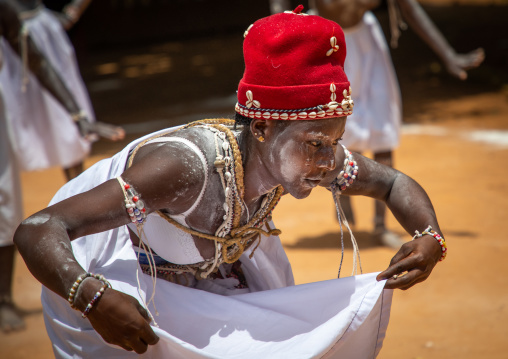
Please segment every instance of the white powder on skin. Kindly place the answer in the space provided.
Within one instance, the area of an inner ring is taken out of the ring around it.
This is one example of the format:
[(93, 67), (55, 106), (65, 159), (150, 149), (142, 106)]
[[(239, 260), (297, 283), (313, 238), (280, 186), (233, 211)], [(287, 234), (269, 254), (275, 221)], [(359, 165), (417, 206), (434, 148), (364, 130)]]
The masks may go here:
[(22, 222), (22, 224), (27, 225), (41, 225), (45, 223), (50, 220), (51, 216), (48, 214), (36, 214), (26, 219)]

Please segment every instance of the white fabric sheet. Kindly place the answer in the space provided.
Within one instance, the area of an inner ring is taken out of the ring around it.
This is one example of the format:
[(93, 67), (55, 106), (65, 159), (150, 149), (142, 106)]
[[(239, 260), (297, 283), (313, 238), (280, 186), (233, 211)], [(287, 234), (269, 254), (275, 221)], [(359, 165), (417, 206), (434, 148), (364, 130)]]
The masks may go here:
[(346, 130), (341, 143), (351, 150), (357, 152), (367, 151), (380, 152), (393, 150), (399, 145), (400, 129), (402, 112), (400, 90), (387, 44), (382, 30), (375, 16), (370, 12), (366, 12), (361, 22), (353, 28), (344, 29), (347, 51), (347, 56), (345, 62), (345, 71), (352, 86), (352, 96), (355, 102), (353, 114), (349, 116), (346, 125)]
[[(43, 89), (34, 76), (29, 72), (29, 81), (26, 92), (22, 92), (23, 72), (22, 60), (2, 38), (0, 42), (0, 50), (4, 56), (4, 69), (0, 74), (0, 80), (4, 86), (8, 120), (13, 128), (15, 152), (22, 170), (30, 171), (48, 168), (53, 166), (70, 167), (82, 161), (88, 154), (90, 150), (90, 143), (81, 137), (76, 126), (67, 111), (58, 103), (50, 93)], [(47, 58), (60, 75), (80, 106), (84, 110), (94, 119), (94, 114), (87, 91), (80, 74), (72, 45), (58, 20), (48, 10), (43, 9), (34, 17), (24, 21), (29, 30), (31, 36), (39, 49)]]
[[(384, 282), (375, 281), (376, 273), (341, 279), (295, 286), (289, 262), (278, 237), (269, 237), (262, 240), (252, 259), (248, 258), (249, 250), (241, 257), (243, 268), (251, 293), (239, 294), (233, 290), (227, 290), (228, 296), (219, 295), (221, 282), (206, 280), (206, 291), (182, 286), (159, 279), (156, 284), (155, 305), (160, 315), (155, 318), (159, 325), (153, 328), (160, 338), (159, 343), (149, 349), (141, 358), (339, 358), (374, 358), (381, 348), (388, 323), (392, 290), (383, 290)], [(126, 226), (78, 239), (71, 243), (78, 262), (88, 271), (105, 275), (116, 290), (120, 290), (144, 302), (153, 294), (151, 277), (140, 273), (141, 284), (138, 292), (135, 273), (139, 268)], [(42, 301), (46, 326), (57, 358), (115, 358), (138, 357), (136, 353), (129, 353), (118, 347), (106, 344), (93, 329), (88, 321), (81, 318), (80, 313), (71, 309), (66, 300), (43, 288)], [(57, 193), (52, 203), (89, 189), (122, 173), (129, 152), (137, 140), (111, 159), (101, 161), (67, 184)], [(148, 305), (150, 312), (155, 313), (154, 305)]]

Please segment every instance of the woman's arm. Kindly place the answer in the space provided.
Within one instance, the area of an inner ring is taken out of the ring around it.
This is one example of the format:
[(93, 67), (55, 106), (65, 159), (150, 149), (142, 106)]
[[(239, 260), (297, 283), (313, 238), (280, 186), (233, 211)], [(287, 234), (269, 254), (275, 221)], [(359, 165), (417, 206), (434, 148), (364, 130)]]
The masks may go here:
[[(123, 129), (119, 127), (100, 122), (91, 123), (86, 114), (82, 112), (76, 100), (63, 81), (59, 74), (37, 47), (28, 33), (26, 40), (27, 64), (29, 69), (41, 84), (63, 107), (72, 117), (76, 124), (82, 136), (93, 134), (112, 140), (119, 140), (123, 138), (125, 134)], [(0, 15), (0, 33), (6, 40), (15, 53), (22, 58), (21, 49), (21, 36), (22, 24), (18, 18), (18, 14), (20, 10), (14, 1), (10, 0), (2, 0), (0, 3), (1, 8)]]
[(468, 77), (466, 71), (467, 70), (477, 67), (483, 62), (485, 55), (483, 49), (479, 48), (466, 54), (458, 54), (452, 47), (416, 0), (396, 0), (399, 6), (403, 17), (422, 40), (432, 49), (445, 65), (448, 72), (459, 79), (464, 80)]
[(91, 2), (91, 0), (74, 0), (65, 5), (61, 12), (54, 12), (55, 16), (58, 18), (65, 30), (70, 30), (79, 20), (84, 11), (87, 9)]
[[(441, 233), (434, 209), (430, 200), (423, 188), (415, 181), (406, 175), (390, 167), (385, 166), (358, 154), (354, 153), (354, 159), (358, 165), (358, 175), (355, 181), (343, 191), (343, 195), (362, 195), (371, 197), (385, 202), (403, 228), (412, 236), (417, 231), (422, 232), (430, 225), (434, 231)], [(441, 247), (435, 238), (428, 234), (416, 240), (405, 243), (392, 259), (387, 270), (379, 274), (378, 280), (388, 279), (386, 288), (395, 288), (406, 289), (426, 279), (441, 257)], [(342, 168), (341, 164), (322, 182), (329, 184)], [(344, 160), (344, 153), (338, 150), (337, 163), (342, 164)], [(400, 277), (393, 279), (394, 274)], [(399, 276), (408, 271), (405, 275)]]
[[(117, 179), (112, 179), (89, 191), (69, 198), (53, 205), (29, 217), (18, 228), (14, 237), (14, 241), (30, 272), (45, 286), (66, 300), (71, 289), (78, 276), (86, 272), (76, 260), (69, 241), (88, 234), (97, 233), (122, 226), (130, 222), (125, 206), (123, 191)], [(123, 180), (134, 188), (140, 195), (145, 204), (148, 213), (158, 209), (165, 209), (173, 213), (180, 213), (189, 208), (196, 199), (203, 183), (204, 171), (201, 161), (180, 145), (171, 143), (163, 145), (150, 145), (140, 151), (141, 160), (137, 161), (121, 175)], [(146, 344), (153, 344), (158, 340), (149, 325), (149, 320), (145, 311), (135, 299), (114, 289), (106, 289), (100, 300), (93, 308), (87, 317), (96, 331), (108, 342), (139, 353), (146, 351)], [(82, 312), (102, 285), (99, 280), (89, 279), (79, 286), (75, 298), (75, 306)]]

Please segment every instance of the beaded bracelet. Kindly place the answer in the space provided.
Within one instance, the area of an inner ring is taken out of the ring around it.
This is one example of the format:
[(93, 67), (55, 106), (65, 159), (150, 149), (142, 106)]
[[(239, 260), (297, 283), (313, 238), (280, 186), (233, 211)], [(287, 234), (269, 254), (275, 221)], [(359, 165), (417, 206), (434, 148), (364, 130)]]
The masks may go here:
[(71, 114), (71, 117), (74, 122), (78, 122), (82, 119), (84, 119), (88, 118), (88, 115), (86, 111), (82, 110), (80, 112), (74, 113)]
[(342, 146), (344, 150), (345, 156), (343, 168), (336, 178), (332, 183), (333, 187), (339, 188), (340, 192), (344, 190), (353, 183), (356, 178), (358, 174), (358, 167), (357, 162), (353, 160), (353, 157), (351, 152), (347, 150), (346, 146)]
[(95, 274), (89, 273), (87, 272), (80, 275), (78, 277), (71, 288), (69, 293), (68, 300), (72, 308), (75, 308), (74, 304), (75, 294), (77, 290), (80, 285), (84, 280), (85, 279), (89, 277), (92, 277), (106, 284), (110, 287), (111, 287), (109, 283), (103, 275), (99, 274)]
[(70, 290), (68, 298), (68, 302), (69, 302), (72, 308), (74, 308), (74, 300), (75, 294), (79, 286), (85, 278), (92, 276), (92, 274), (90, 273), (84, 273), (80, 275), (79, 275)]
[(443, 237), (438, 233), (432, 230), (432, 227), (429, 225), (421, 234), (417, 231), (415, 231), (415, 236), (414, 234), (413, 240), (421, 237), (424, 235), (429, 235), (435, 238), (441, 247), (442, 252), (439, 261), (443, 261), (445, 258), (447, 254), (447, 246), (445, 241)]
[(125, 201), (125, 206), (132, 223), (139, 224), (143, 224), (146, 220), (147, 217), (146, 212), (145, 204), (140, 198), (139, 194), (128, 184), (124, 182), (120, 176), (116, 178), (119, 182), (124, 193)]
[(82, 318), (86, 318), (90, 311), (93, 307), (98, 301), (100, 299), (106, 288), (111, 288), (111, 285), (106, 281), (100, 289), (101, 290), (97, 291), (95, 295), (88, 305), (86, 307), (82, 314)]

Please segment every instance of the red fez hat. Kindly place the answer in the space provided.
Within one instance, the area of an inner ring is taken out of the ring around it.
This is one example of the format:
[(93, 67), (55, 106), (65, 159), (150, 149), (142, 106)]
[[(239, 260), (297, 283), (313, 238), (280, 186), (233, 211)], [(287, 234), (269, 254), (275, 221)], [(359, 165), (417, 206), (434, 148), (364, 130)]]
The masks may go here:
[(247, 29), (243, 46), (245, 69), (243, 77), (239, 84), (235, 111), (246, 117), (279, 120), (306, 120), (346, 116), (352, 113), (353, 105), (350, 84), (344, 71), (344, 62), (346, 55), (346, 47), (343, 31), (337, 23), (318, 16), (302, 13), (303, 6), (299, 5), (295, 10), (268, 16), (257, 21)]

